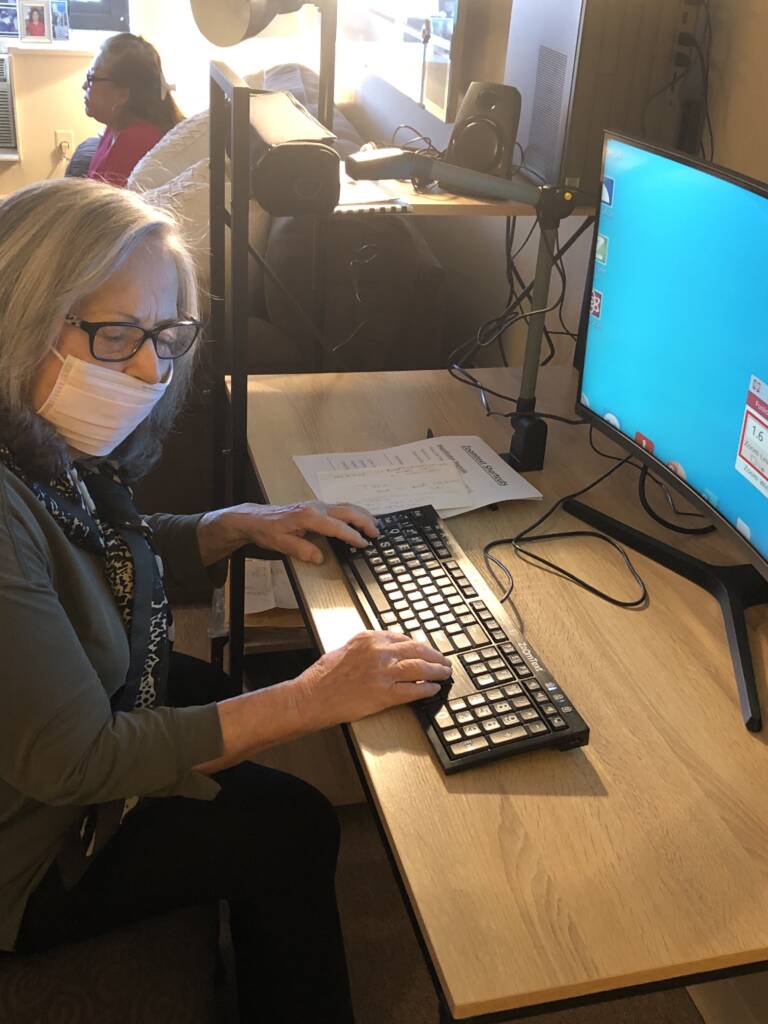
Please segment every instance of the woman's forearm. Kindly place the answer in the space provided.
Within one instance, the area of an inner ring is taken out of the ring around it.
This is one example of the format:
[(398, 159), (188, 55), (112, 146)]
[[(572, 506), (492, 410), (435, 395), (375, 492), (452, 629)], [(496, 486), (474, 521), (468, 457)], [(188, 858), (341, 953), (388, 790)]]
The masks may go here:
[(240, 529), (240, 521), (237, 515), (233, 515), (229, 508), (209, 512), (202, 516), (198, 524), (197, 531), (198, 545), (203, 566), (208, 567), (228, 557), (247, 540)]
[(222, 701), (217, 704), (223, 740), (222, 754), (219, 758), (196, 766), (195, 770), (208, 775), (245, 760), (257, 753), (277, 744), (298, 738), (333, 723), (319, 719), (317, 702), (307, 701), (299, 680), (290, 680), (279, 684)]

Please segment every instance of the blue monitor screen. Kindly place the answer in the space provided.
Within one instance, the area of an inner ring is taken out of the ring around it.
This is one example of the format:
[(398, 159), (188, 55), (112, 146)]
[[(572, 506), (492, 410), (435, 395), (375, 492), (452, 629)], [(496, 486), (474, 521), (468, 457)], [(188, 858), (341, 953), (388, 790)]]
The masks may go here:
[(749, 541), (763, 559), (768, 559), (768, 326), (766, 306), (766, 247), (768, 243), (768, 198), (752, 187), (608, 136), (605, 145), (602, 201), (600, 205), (581, 388), (581, 404), (656, 458), (691, 487)]

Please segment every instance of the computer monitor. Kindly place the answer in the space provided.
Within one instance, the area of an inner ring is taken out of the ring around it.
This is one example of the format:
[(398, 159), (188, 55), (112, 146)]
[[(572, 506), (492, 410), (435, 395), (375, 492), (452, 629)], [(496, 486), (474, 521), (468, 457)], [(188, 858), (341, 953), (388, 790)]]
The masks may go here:
[(766, 599), (768, 574), (768, 351), (765, 302), (765, 248), (768, 237), (768, 186), (717, 167), (614, 134), (606, 134), (603, 147), (602, 186), (581, 340), (581, 370), (576, 411), (635, 455), (662, 481), (675, 487), (737, 540), (756, 574), (750, 577), (748, 604)]

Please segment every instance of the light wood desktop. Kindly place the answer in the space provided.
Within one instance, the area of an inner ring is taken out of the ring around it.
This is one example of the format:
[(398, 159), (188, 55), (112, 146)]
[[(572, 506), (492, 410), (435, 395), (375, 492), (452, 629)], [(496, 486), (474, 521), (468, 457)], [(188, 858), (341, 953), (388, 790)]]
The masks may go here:
[[(692, 584), (638, 555), (631, 556), (650, 589), (651, 606), (642, 612), (620, 610), (515, 557), (502, 550), (515, 576), (515, 597), (528, 637), (592, 728), (589, 747), (567, 753), (547, 752), (512, 758), (446, 778), (409, 708), (392, 710), (352, 725), (351, 736), (452, 1015), (460, 1018), (595, 994), (768, 960), (768, 733), (749, 734), (742, 724), (721, 616), (717, 602)], [(382, 447), (433, 434), (478, 434), (500, 451), (509, 445), (509, 421), (484, 416), (478, 394), (439, 371), (254, 377), (249, 380), (248, 433), (253, 462), (269, 502), (288, 502), (312, 497), (291, 458), (292, 454)], [(320, 567), (293, 564), (293, 571), (319, 642), (326, 650), (339, 645), (362, 626), (333, 557)], [(587, 428), (551, 423), (545, 470), (528, 475), (548, 503), (596, 477), (610, 465), (587, 448)], [(452, 519), (448, 526), (488, 580), (481, 554), (484, 542), (514, 533), (544, 510), (540, 503), (515, 502)], [(626, 571), (603, 543), (574, 540), (551, 542), (548, 554), (604, 589), (626, 598), (636, 593)], [(625, 466), (588, 496), (590, 502), (648, 531), (655, 529), (636, 503), (637, 472)], [(540, 409), (569, 414), (576, 382), (573, 371), (550, 367), (540, 378)], [(768, 711), (768, 608), (747, 613), (763, 708)], [(727, 540), (679, 538), (680, 546), (715, 561), (739, 557)], [(516, 370), (477, 371), (493, 389), (515, 395)], [(579, 528), (575, 521), (560, 511), (551, 528)], [(500, 412), (511, 408), (492, 398)]]

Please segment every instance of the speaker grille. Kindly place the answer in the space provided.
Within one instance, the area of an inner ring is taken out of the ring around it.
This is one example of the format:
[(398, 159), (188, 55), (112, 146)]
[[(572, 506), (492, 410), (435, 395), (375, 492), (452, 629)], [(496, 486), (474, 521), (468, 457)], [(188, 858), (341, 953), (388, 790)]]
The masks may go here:
[(17, 146), (16, 124), (10, 72), (10, 60), (8, 56), (0, 55), (0, 150), (15, 150)]
[(526, 150), (526, 167), (547, 183), (558, 184), (560, 156), (559, 144), (567, 66), (567, 57), (564, 53), (540, 45), (528, 146)]

